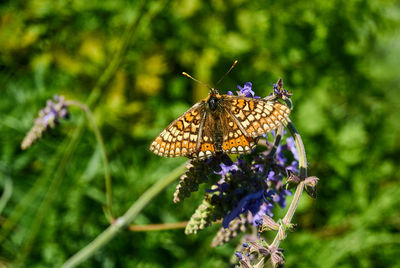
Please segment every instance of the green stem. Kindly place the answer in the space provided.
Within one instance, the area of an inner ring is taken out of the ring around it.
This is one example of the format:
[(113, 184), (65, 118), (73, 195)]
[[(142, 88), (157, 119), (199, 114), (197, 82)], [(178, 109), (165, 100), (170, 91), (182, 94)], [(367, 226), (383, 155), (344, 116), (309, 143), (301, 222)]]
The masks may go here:
[[(66, 167), (74, 152), (78, 144), (79, 138), (81, 134), (82, 128), (80, 128), (80, 131), (74, 133), (74, 134), (66, 147), (63, 146), (61, 151), (61, 160), (58, 164), (57, 169), (52, 176), (49, 176), (51, 179), (50, 185), (45, 194), (43, 199), (40, 203), (36, 216), (30, 226), (29, 231), (24, 240), (24, 244), (22, 246), (13, 265), (16, 267), (21, 267), (25, 260), (29, 255), (33, 247), (35, 238), (42, 227), (42, 223), (45, 218), (50, 207), (52, 203), (58, 192), (58, 189), (64, 175)], [(50, 170), (53, 171), (53, 168)]]
[(276, 152), (279, 145), (280, 144), (283, 133), (284, 127), (281, 125), (280, 125), (277, 130), (274, 140), (273, 147), (272, 146), (270, 153), (269, 151), (269, 156), (272, 157), (273, 157)]
[(169, 223), (157, 224), (137, 225), (130, 225), (129, 228), (130, 231), (137, 232), (157, 231), (165, 230), (178, 229), (185, 228), (188, 223), (188, 221), (183, 221), (185, 222)]
[(178, 167), (165, 177), (159, 181), (150, 188), (134, 203), (131, 206), (125, 214), (119, 218), (111, 225), (98, 236), (94, 240), (65, 262), (62, 267), (74, 267), (80, 264), (84, 261), (90, 257), (99, 249), (107, 244), (107, 242), (114, 238), (120, 230), (129, 225), (146, 206), (147, 204), (170, 184), (174, 181), (185, 171), (187, 162)]
[(100, 146), (102, 156), (103, 160), (105, 177), (106, 200), (106, 216), (110, 222), (113, 216), (112, 209), (112, 182), (110, 173), (109, 162), (106, 152), (104, 140), (98, 127), (96, 123), (93, 115), (89, 108), (84, 104), (78, 101), (70, 100), (65, 103), (68, 105), (72, 105), (76, 106), (80, 108), (84, 111), (87, 116), (88, 120), (92, 125), (96, 138)]
[(8, 174), (4, 174), (4, 189), (0, 199), (0, 215), (8, 202), (12, 194), (13, 188), (13, 184), (11, 179)]
[[(302, 180), (297, 187), (291, 203), (286, 214), (283, 219), (283, 224), (279, 227), (280, 229), (275, 237), (274, 241), (272, 242), (271, 247), (278, 248), (280, 243), (286, 236), (286, 227), (290, 224), (298, 205), (301, 196), (304, 189), (304, 179), (307, 175), (307, 162), (306, 155), (303, 143), (301, 137), (290, 120), (288, 120), (286, 126), (291, 134), (295, 140), (296, 147), (298, 151), (299, 155), (299, 165), (300, 177)], [(282, 232), (284, 235), (280, 235)]]
[(286, 126), (293, 137), (294, 138), (296, 147), (298, 151), (299, 157), (299, 175), (302, 180), (304, 180), (307, 176), (307, 162), (305, 149), (300, 135), (290, 120), (288, 120), (288, 122)]

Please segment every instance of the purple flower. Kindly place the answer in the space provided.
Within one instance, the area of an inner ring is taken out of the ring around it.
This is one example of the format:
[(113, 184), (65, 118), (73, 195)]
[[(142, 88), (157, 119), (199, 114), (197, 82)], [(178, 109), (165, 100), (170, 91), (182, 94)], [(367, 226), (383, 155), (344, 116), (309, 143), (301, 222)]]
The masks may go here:
[(247, 195), (243, 198), (242, 198), (238, 204), (224, 219), (222, 223), (222, 227), (227, 228), (229, 225), (230, 221), (237, 217), (241, 214), (245, 213), (248, 211), (252, 212), (252, 214), (255, 214), (258, 210), (262, 202), (262, 199), (264, 192), (262, 189), (261, 191), (255, 192)]
[(62, 96), (55, 95), (53, 100), (47, 100), (46, 107), (39, 111), (39, 116), (35, 120), (34, 126), (31, 129), (27, 134), (21, 144), (21, 147), (23, 150), (29, 147), (42, 136), (44, 132), (45, 132), (50, 128), (54, 128), (58, 123), (60, 119), (68, 119), (69, 115), (68, 114), (68, 107), (64, 97)]
[(268, 180), (272, 181), (275, 180), (275, 172), (271, 170), (271, 172), (270, 170), (267, 177), (267, 181)]
[(254, 164), (253, 167), (254, 167), (254, 171), (260, 173), (262, 173), (264, 170), (264, 165), (262, 164)]
[(298, 167), (298, 161), (292, 161), (290, 165), (286, 166), (286, 170), (289, 170), (295, 173), (298, 173), (299, 172)]
[(279, 194), (275, 193), (272, 197), (274, 202), (279, 204), (282, 208), (286, 207), (286, 197), (287, 195), (291, 195), (291, 192), (287, 190), (282, 190)]
[(243, 257), (241, 252), (235, 252), (236, 257), (237, 257), (240, 261)]
[(260, 98), (259, 96), (255, 96), (255, 92), (252, 89), (252, 83), (250, 82), (246, 82), (243, 87), (242, 87), (238, 85), (237, 88), (241, 91), (237, 92), (239, 96), (242, 96), (256, 98)]
[(294, 159), (298, 161), (299, 159), (298, 152), (296, 148), (294, 139), (293, 137), (290, 137), (286, 138), (286, 144), (288, 149), (292, 152)]
[(277, 164), (283, 166), (287, 161), (287, 160), (283, 153), (283, 149), (281, 145), (280, 144), (277, 148), (276, 153), (276, 158)]
[(230, 165), (228, 164), (222, 163), (220, 164), (221, 170), (222, 171), (215, 171), (214, 173), (222, 176), (223, 177), (228, 174), (228, 173), (239, 169), (237, 165), (234, 165), (233, 161)]
[(252, 221), (253, 225), (258, 226), (261, 221), (261, 225), (262, 223), (262, 217), (265, 215), (273, 216), (272, 210), (274, 206), (271, 202), (264, 202), (260, 207), (257, 213), (253, 215), (253, 219)]

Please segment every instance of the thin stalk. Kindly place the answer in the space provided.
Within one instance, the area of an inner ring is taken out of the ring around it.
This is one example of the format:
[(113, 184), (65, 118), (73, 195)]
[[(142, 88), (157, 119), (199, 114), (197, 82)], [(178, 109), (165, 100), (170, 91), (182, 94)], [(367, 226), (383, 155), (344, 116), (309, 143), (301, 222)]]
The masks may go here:
[(185, 222), (171, 223), (156, 224), (140, 225), (130, 225), (129, 228), (130, 231), (137, 232), (157, 231), (165, 230), (178, 229), (185, 228), (188, 222), (189, 221), (183, 221)]
[(104, 168), (105, 183), (106, 195), (106, 210), (105, 208), (106, 216), (110, 222), (113, 216), (112, 209), (112, 182), (110, 173), (109, 162), (106, 152), (104, 140), (98, 127), (96, 123), (93, 115), (89, 108), (84, 104), (78, 101), (70, 100), (66, 102), (67, 105), (71, 105), (79, 107), (86, 115), (88, 120), (92, 125), (94, 133), (99, 144), (103, 160)]
[(152, 186), (144, 193), (140, 197), (137, 201), (133, 203), (126, 213), (118, 219), (91, 242), (77, 253), (65, 262), (62, 267), (67, 268), (71, 267), (75, 267), (80, 264), (93, 255), (96, 251), (104, 246), (112, 239), (124, 228), (130, 224), (138, 215), (152, 200), (154, 198), (170, 184), (178, 178), (186, 169), (187, 162), (178, 167), (165, 177), (157, 182)]
[(286, 125), (286, 126), (293, 137), (295, 141), (295, 144), (299, 154), (299, 175), (302, 180), (304, 180), (307, 176), (307, 162), (305, 149), (300, 135), (290, 120), (289, 119)]
[[(58, 163), (58, 166), (51, 168), (50, 172), (55, 173), (50, 176), (51, 180), (50, 185), (46, 192), (42, 201), (41, 201), (35, 218), (31, 224), (29, 231), (25, 238), (24, 242), (14, 263), (14, 266), (18, 267), (22, 265), (27, 257), (28, 257), (33, 247), (36, 236), (40, 230), (43, 221), (47, 215), (46, 213), (49, 209), (52, 202), (56, 196), (58, 192), (58, 188), (64, 176), (68, 162), (69, 162), (78, 144), (83, 128), (78, 128), (79, 131), (75, 131), (72, 137), (68, 142), (67, 147), (61, 146), (62, 150), (60, 150), (61, 160), (60, 162), (56, 161), (55, 163)], [(83, 127), (83, 123), (78, 125)]]
[(12, 179), (10, 178), (8, 174), (4, 174), (4, 188), (3, 193), (0, 198), (0, 215), (1, 215), (3, 210), (10, 199), (11, 195), (12, 195), (13, 187)]
[(279, 145), (280, 144), (283, 133), (284, 128), (281, 124), (278, 128), (275, 136), (273, 145), (269, 153), (269, 156), (272, 157), (273, 157), (276, 152)]
[(307, 175), (307, 161), (304, 146), (301, 137), (290, 120), (288, 120), (286, 126), (291, 134), (295, 140), (295, 144), (299, 154), (299, 165), (300, 177), (302, 180), (297, 187), (291, 203), (286, 214), (282, 220), (283, 224), (279, 227), (280, 229), (275, 237), (273, 243), (272, 241), (271, 247), (278, 248), (280, 243), (286, 236), (286, 227), (290, 224), (294, 214), (297, 208), (301, 196), (304, 189), (304, 180)]

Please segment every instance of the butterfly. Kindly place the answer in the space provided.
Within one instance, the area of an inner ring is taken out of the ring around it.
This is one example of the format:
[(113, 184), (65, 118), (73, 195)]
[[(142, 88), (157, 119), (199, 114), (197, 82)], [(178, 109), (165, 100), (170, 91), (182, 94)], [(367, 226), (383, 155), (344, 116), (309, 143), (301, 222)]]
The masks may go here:
[(237, 154), (250, 154), (255, 147), (259, 136), (268, 133), (287, 121), (290, 113), (289, 107), (274, 99), (259, 99), (242, 96), (224, 95), (219, 94), (218, 90), (214, 88), (210, 88), (210, 92), (207, 97), (193, 106), (164, 129), (155, 139), (150, 146), (150, 150), (159, 156), (170, 157), (184, 156), (196, 160), (201, 160), (209, 158), (218, 153)]

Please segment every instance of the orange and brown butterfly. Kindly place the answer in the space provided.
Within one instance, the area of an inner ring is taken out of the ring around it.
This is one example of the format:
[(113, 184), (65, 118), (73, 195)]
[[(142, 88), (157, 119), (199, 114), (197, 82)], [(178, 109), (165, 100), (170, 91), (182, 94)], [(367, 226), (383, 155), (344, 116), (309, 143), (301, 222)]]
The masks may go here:
[[(210, 93), (205, 99), (197, 103), (193, 106), (164, 129), (160, 134), (152, 143), (150, 148), (155, 154), (166, 157), (170, 157), (185, 156), (191, 159), (200, 160), (208, 158), (220, 152), (231, 154), (250, 154), (255, 147), (259, 136), (268, 133), (287, 121), (291, 110), (285, 105), (274, 99), (266, 100), (242, 96), (224, 95), (219, 94), (218, 90), (214, 88), (210, 88)], [(184, 73), (188, 77), (195, 79)]]

